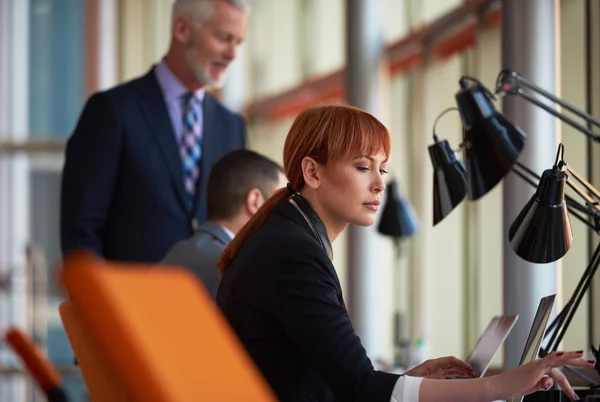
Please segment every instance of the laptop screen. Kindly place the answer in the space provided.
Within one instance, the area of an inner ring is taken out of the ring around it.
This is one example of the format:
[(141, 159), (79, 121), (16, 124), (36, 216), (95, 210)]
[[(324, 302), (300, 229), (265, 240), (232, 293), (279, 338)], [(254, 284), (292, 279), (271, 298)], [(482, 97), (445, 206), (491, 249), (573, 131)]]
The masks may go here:
[(479, 377), (483, 376), (503, 343), (518, 319), (518, 315), (504, 315), (500, 316), (495, 316), (491, 321), (483, 333), (479, 338), (473, 350), (467, 359), (467, 361), (475, 370)]
[(555, 298), (555, 295), (551, 295), (541, 299), (540, 303), (529, 334), (519, 365), (533, 361), (537, 358), (543, 337), (553, 306)]
[[(545, 297), (541, 299), (535, 316), (533, 322), (519, 365), (523, 365), (536, 359), (538, 355), (548, 321), (550, 317), (556, 295), (554, 294)], [(524, 397), (518, 397), (510, 400), (507, 402), (521, 402)]]

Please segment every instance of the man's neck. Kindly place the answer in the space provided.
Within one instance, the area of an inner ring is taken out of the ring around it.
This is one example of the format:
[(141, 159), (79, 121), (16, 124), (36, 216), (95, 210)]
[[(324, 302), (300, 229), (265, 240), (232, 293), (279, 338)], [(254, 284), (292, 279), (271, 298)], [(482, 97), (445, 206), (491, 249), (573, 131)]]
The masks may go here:
[(168, 52), (164, 59), (165, 63), (174, 76), (190, 91), (196, 91), (202, 88), (202, 85), (193, 78), (190, 73), (186, 74), (186, 69), (182, 67), (180, 63), (177, 63), (175, 56), (169, 53)]

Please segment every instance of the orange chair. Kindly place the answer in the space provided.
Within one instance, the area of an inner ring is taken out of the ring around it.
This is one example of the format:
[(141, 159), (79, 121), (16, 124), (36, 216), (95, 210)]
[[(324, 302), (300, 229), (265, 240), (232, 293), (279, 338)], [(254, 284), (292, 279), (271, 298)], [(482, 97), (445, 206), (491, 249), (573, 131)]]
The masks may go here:
[(30, 337), (18, 328), (10, 328), (6, 333), (5, 338), (6, 342), (20, 358), (30, 374), (33, 377), (37, 384), (46, 395), (49, 402), (67, 402), (68, 398), (63, 389), (61, 377), (54, 367), (47, 359)]
[(104, 354), (112, 372), (120, 379), (128, 401), (151, 402), (243, 401), (276, 401), (274, 395), (213, 301), (193, 275), (183, 268), (171, 267), (159, 268), (154, 265), (110, 263), (99, 259), (90, 253), (79, 252), (66, 255), (61, 273), (63, 282), (86, 327), (93, 333), (98, 347)]
[(124, 393), (121, 388), (119, 379), (114, 376), (106, 361), (106, 358), (98, 348), (95, 342), (93, 334), (86, 328), (83, 321), (79, 317), (76, 307), (70, 300), (61, 304), (59, 308), (60, 316), (68, 338), (76, 357), (91, 400), (93, 402), (102, 402), (106, 401), (117, 402), (122, 402), (127, 401)]

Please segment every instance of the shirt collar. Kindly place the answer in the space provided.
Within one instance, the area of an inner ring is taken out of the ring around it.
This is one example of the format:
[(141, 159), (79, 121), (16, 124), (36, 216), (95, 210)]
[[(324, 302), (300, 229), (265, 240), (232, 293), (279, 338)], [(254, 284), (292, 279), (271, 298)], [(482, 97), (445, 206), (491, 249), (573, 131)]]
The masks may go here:
[[(155, 73), (157, 80), (167, 102), (176, 101), (181, 101), (184, 95), (189, 92), (189, 91), (173, 73), (167, 65), (164, 59), (155, 67)], [(202, 102), (206, 91), (204, 87), (194, 91), (195, 97)]]
[(232, 241), (235, 236), (235, 234), (225, 227), (223, 226), (221, 226), (221, 227), (230, 238)]

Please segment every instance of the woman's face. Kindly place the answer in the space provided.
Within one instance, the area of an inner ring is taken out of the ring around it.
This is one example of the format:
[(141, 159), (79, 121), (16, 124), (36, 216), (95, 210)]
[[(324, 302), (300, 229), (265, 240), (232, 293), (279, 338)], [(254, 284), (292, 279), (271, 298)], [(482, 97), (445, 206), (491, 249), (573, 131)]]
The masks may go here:
[(387, 159), (385, 153), (381, 152), (375, 155), (364, 155), (351, 160), (342, 160), (321, 167), (320, 184), (317, 192), (325, 224), (343, 228), (348, 224), (363, 226), (371, 226), (375, 221), (376, 213), (381, 204), (385, 183), (383, 177), (386, 173)]

